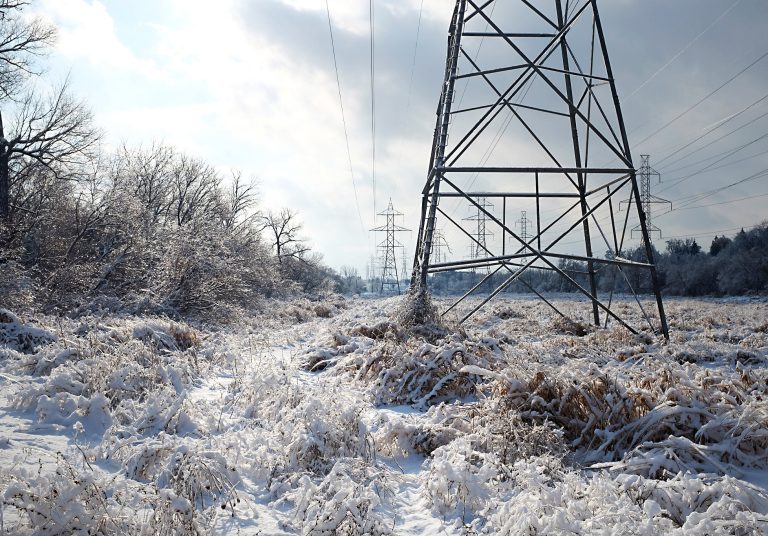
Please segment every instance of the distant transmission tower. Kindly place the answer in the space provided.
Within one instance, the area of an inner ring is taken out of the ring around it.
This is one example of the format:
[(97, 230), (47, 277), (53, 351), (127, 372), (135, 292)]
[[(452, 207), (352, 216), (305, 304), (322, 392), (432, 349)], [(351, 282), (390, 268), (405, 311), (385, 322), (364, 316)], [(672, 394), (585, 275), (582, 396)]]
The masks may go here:
[(404, 247), (402, 251), (402, 256), (401, 261), (402, 259), (401, 269), (398, 280), (401, 278), (404, 278), (407, 273), (407, 268), (408, 262), (407, 255), (407, 251)]
[(473, 212), (471, 216), (464, 218), (464, 221), (469, 221), (476, 222), (476, 227), (472, 233), (471, 231), (473, 242), (470, 246), (470, 259), (481, 261), (478, 265), (471, 266), (474, 272), (477, 268), (484, 268), (488, 271), (488, 265), (482, 264), (482, 261), (486, 257), (487, 247), (487, 237), (493, 236), (493, 232), (489, 230), (487, 226), (489, 210), (493, 208), (493, 204), (489, 203), (485, 197), (478, 197), (476, 201), (476, 206), (470, 206), (469, 209)]
[[(445, 315), (474, 294), (486, 294), (478, 302), (465, 306), (458, 319), (463, 322), (517, 280), (526, 285), (525, 272), (532, 269), (545, 270), (588, 299), (590, 317), (595, 326), (615, 322), (637, 334), (631, 318), (644, 318), (650, 328), (669, 337), (647, 222), (649, 203), (643, 203), (609, 57), (597, 0), (532, 2), (528, 0), (505, 0), (506, 10), (492, 10), (499, 1), (456, 0), (449, 31), (445, 71), (425, 186), (422, 190), (422, 208), (412, 275), (412, 289), (426, 289), (430, 273), (486, 267), (491, 270), (471, 289), (441, 313)], [(469, 259), (447, 262), (434, 259), (435, 227), (446, 220), (475, 243)], [(524, 238), (506, 222), (506, 210), (499, 219), (489, 211), (485, 199), (501, 199), (503, 205), (527, 200), (536, 206)], [(649, 313), (639, 298), (616, 307), (613, 294), (626, 288), (637, 298), (637, 293), (625, 271), (647, 272), (655, 298), (656, 314)], [(644, 244), (644, 259), (632, 260), (621, 257), (632, 211), (636, 214)], [(439, 204), (445, 196), (456, 199), (477, 214), (468, 222), (454, 219)], [(599, 288), (598, 270), (613, 266), (623, 279), (621, 288)], [(492, 231), (503, 235), (498, 246), (483, 239)], [(565, 313), (531, 287), (547, 305), (564, 317)], [(583, 266), (575, 271), (562, 267), (565, 260)], [(625, 216), (619, 213), (622, 199), (629, 204)], [(502, 281), (489, 289), (485, 282)], [(457, 82), (459, 92), (468, 97), (456, 99)], [(494, 43), (480, 49), (477, 42)], [(599, 167), (592, 162), (612, 162)], [(609, 251), (605, 257), (594, 252)]]
[(396, 218), (402, 218), (404, 213), (394, 210), (391, 198), (386, 210), (376, 215), (386, 217), (386, 223), (383, 225), (370, 230), (376, 232), (385, 233), (385, 239), (377, 245), (381, 261), (381, 269), (380, 273), (381, 281), (379, 292), (385, 294), (385, 287), (390, 293), (396, 290), (399, 295), (401, 291), (397, 267), (397, 257), (396, 252), (397, 248), (403, 248), (403, 244), (396, 239), (396, 233), (411, 230), (396, 224)]
[[(654, 176), (658, 178), (658, 183), (662, 182), (660, 173), (650, 167), (650, 155), (641, 155), (642, 163), (637, 173), (640, 184), (640, 195), (643, 211), (645, 215), (645, 224), (647, 228), (648, 236), (649, 240), (652, 240), (652, 233), (657, 233), (660, 239), (662, 235), (661, 229), (652, 224), (652, 204), (663, 204), (673, 206), (670, 201), (651, 194), (651, 177)], [(633, 237), (638, 233), (642, 234), (642, 228), (640, 223), (631, 229), (631, 233)]]
[(436, 229), (433, 236), (433, 253), (434, 259), (438, 262), (445, 262), (447, 259), (447, 255), (445, 251), (452, 253), (450, 246), (445, 238), (442, 229)]
[(523, 210), (521, 213), (521, 217), (516, 223), (520, 229), (520, 237), (523, 241), (527, 243), (532, 236), (528, 232), (529, 226), (532, 222), (527, 217), (527, 211)]

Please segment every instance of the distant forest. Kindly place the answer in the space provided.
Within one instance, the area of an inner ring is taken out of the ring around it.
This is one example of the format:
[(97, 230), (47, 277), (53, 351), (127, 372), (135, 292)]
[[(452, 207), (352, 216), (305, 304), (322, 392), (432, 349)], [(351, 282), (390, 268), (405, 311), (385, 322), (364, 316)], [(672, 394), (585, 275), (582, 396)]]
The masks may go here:
[[(663, 253), (653, 247), (662, 290), (665, 295), (698, 296), (768, 295), (768, 221), (748, 230), (742, 230), (733, 237), (716, 236), (706, 250), (694, 239), (668, 239)], [(648, 271), (626, 268), (622, 272), (611, 266), (597, 265), (597, 287), (602, 291), (625, 293), (630, 291), (629, 284), (638, 292), (646, 293), (652, 290)], [(522, 281), (513, 283), (506, 291), (516, 293), (526, 293), (534, 289), (539, 292), (578, 292), (577, 288), (554, 271), (534, 269), (527, 271)], [(468, 290), (487, 273), (454, 272), (437, 274), (432, 283), (433, 292), (437, 294), (451, 294)], [(589, 288), (587, 265), (577, 261), (563, 260), (558, 265), (584, 288)], [(486, 291), (501, 285), (510, 274), (506, 271), (500, 271), (483, 284)], [(637, 248), (621, 253), (620, 257), (641, 262), (646, 261), (644, 248)]]

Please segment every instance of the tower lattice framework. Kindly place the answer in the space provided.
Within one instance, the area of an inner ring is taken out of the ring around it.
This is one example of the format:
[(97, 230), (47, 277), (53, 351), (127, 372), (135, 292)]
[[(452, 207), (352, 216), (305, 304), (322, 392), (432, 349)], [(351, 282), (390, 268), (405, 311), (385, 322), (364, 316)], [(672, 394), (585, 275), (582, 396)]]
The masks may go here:
[[(526, 0), (457, 0), (450, 24), (445, 72), (426, 183), (422, 192), (421, 216), (412, 275), (412, 286), (426, 289), (429, 273), (489, 267), (488, 275), (442, 313), (446, 314), (463, 304), (459, 320), (463, 322), (516, 280), (527, 286), (524, 275), (531, 269), (551, 271), (588, 299), (590, 321), (597, 325), (615, 322), (637, 333), (637, 318), (644, 318), (650, 327), (669, 337), (644, 210), (596, 0), (533, 2)], [(453, 233), (469, 240), (483, 255), (450, 262), (433, 262), (431, 257), (436, 223), (452, 226)], [(455, 219), (439, 205), (444, 198), (456, 199), (482, 213), (499, 239), (482, 245), (474, 236), (470, 225)], [(621, 281), (635, 297), (638, 315), (633, 317), (612, 307), (614, 290), (600, 287), (602, 272), (616, 271), (613, 281)], [(506, 223), (506, 201), (525, 208), (531, 216), (530, 237), (524, 238)], [(642, 302), (627, 273), (646, 272), (653, 291), (652, 305)], [(626, 259), (623, 252), (636, 222), (642, 236), (642, 260)], [(476, 301), (463, 303), (498, 273), (502, 282)], [(505, 212), (500, 216), (477, 199), (501, 199)], [(560, 315), (566, 315), (534, 288), (530, 288)], [(621, 200), (626, 202), (627, 211), (620, 211)]]

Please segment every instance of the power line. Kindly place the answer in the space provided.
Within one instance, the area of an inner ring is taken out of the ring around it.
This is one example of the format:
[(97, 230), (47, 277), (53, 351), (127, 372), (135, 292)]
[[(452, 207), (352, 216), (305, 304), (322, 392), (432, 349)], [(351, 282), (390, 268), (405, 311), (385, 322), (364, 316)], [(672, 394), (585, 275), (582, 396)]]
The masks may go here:
[(689, 179), (711, 168), (720, 162), (728, 158), (742, 150), (768, 137), (768, 132), (751, 141), (741, 145), (729, 151), (725, 155), (695, 172), (678, 179), (659, 191), (664, 191)]
[(376, 213), (376, 127), (375, 94), (375, 86), (374, 82), (375, 78), (375, 24), (373, 0), (369, 0), (369, 15), (370, 37), (370, 80), (371, 102), (371, 126), (372, 148), (372, 178), (373, 206), (374, 216)]
[[(762, 150), (755, 154), (730, 162), (714, 167), (707, 166), (707, 169), (701, 173), (709, 173), (715, 171), (738, 164), (754, 158), (768, 154), (768, 150)], [(677, 180), (678, 178), (673, 179)]]
[[(457, 105), (460, 108), (467, 90), (470, 80), (468, 77), (464, 84), (464, 86)], [(485, 35), (481, 37), (474, 55), (474, 60), (477, 61), (485, 39)], [(491, 10), (488, 17), (492, 18), (494, 13), (497, 2), (493, 1), (495, 2), (491, 5)], [(485, 26), (483, 33), (487, 32), (489, 27), (489, 23), (490, 22), (486, 21)]]
[(684, 238), (693, 238), (727, 232), (745, 230), (749, 230), (757, 228), (763, 224), (757, 224), (750, 226), (741, 226), (725, 229), (715, 230), (694, 234), (673, 236), (667, 238), (669, 239)]
[(727, 185), (693, 196), (689, 200), (684, 202), (679, 208), (682, 208), (692, 203), (696, 202), (720, 192), (735, 186), (756, 180), (763, 177), (768, 176), (768, 168), (760, 171), (745, 178)]
[(691, 111), (707, 100), (739, 77), (761, 61), (768, 55), (768, 50), (751, 63), (715, 89), (706, 95), (694, 104), (679, 114), (639, 142), (635, 145), (640, 145), (646, 142), (686, 115)]
[[(742, 125), (726, 133), (691, 152), (667, 164), (669, 166), (686, 159), (708, 147), (709, 147), (718, 142), (753, 124), (768, 115), (767, 111)], [(702, 162), (722, 155), (731, 151), (729, 150), (701, 160)], [(696, 163), (692, 164), (688, 164), (671, 172), (678, 171), (687, 167), (691, 167), (691, 165), (696, 165)]]
[(701, 205), (686, 206), (682, 208), (672, 209), (657, 215), (655, 217), (660, 217), (676, 211), (690, 210), (715, 206), (731, 204), (743, 201), (749, 200), (756, 199), (768, 196), (768, 193), (763, 193), (763, 194), (748, 196), (735, 199)]
[(408, 92), (406, 111), (410, 110), (410, 104), (416, 63), (420, 32), (421, 23), (422, 19), (423, 9), (424, 0), (421, 0), (419, 11), (418, 21), (414, 48)]
[[(708, 135), (725, 125), (764, 100), (768, 98), (768, 94), (765, 94), (764, 96), (749, 105), (738, 112), (727, 117), (722, 120), (718, 121), (716, 125), (691, 141), (659, 160), (658, 165), (687, 148)], [(751, 123), (748, 123), (732, 132), (738, 131)], [(686, 158), (691, 155), (687, 155), (682, 158)]]
[(622, 104), (628, 101), (637, 93), (674, 62), (683, 54), (697, 41), (710, 30), (739, 4), (742, 0), (736, 0), (733, 4), (722, 13), (706, 28), (690, 41), (669, 60), (642, 83), (629, 95), (625, 98), (620, 100)]
[[(667, 173), (673, 174), (681, 171), (695, 166), (711, 160), (716, 159), (733, 151), (733, 148), (728, 149), (728, 150), (721, 152), (691, 163), (681, 166), (672, 170), (668, 170)], [(762, 152), (740, 160), (731, 163), (734, 163), (765, 154)]]
[[(751, 230), (760, 227), (762, 223), (749, 226), (744, 226), (744, 225), (731, 228), (708, 231), (694, 234), (671, 236), (667, 237), (666, 240), (685, 238), (694, 238), (706, 236), (716, 235), (720, 233), (745, 230)], [(576, 241), (562, 242), (559, 245), (565, 245), (583, 243), (583, 240), (574, 240)]]
[(348, 132), (343, 104), (342, 92), (338, 67), (331, 17), (328, 0), (325, 0), (330, 39), (331, 43), (334, 67), (336, 77), (339, 101), (347, 152), (350, 174), (353, 188), (356, 207), (362, 228), (365, 229), (360, 208), (357, 189), (354, 174), (350, 148)]

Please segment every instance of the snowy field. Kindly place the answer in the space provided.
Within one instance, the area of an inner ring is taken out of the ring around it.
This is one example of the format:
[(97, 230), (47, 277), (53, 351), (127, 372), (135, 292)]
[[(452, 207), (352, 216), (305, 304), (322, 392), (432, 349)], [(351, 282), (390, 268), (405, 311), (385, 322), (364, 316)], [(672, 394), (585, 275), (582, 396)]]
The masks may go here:
[[(666, 300), (672, 337), (669, 346), (649, 334), (633, 335), (621, 328), (596, 330), (562, 322), (543, 302), (524, 298), (495, 301), (463, 327), (409, 332), (389, 321), (400, 300), (337, 300), (267, 304), (264, 314), (224, 328), (195, 327), (161, 318), (97, 315), (81, 318), (29, 317), (0, 310), (0, 525), (6, 534), (511, 534), (768, 534), (768, 302), (756, 300)], [(585, 314), (585, 304), (564, 297), (557, 306)]]

